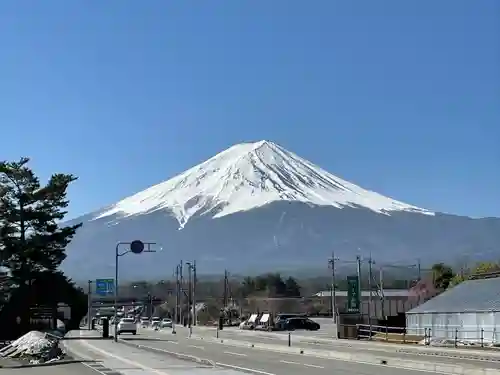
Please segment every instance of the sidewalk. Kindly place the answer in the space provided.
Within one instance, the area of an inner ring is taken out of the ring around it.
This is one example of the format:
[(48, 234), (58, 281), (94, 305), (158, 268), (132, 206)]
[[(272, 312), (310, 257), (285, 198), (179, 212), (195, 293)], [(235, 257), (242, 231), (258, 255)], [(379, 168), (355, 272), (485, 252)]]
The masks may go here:
[(136, 348), (132, 346), (123, 344), (119, 342), (115, 343), (112, 339), (102, 339), (100, 333), (96, 331), (81, 330), (69, 332), (61, 343), (64, 350), (75, 358), (93, 362), (85, 364), (88, 366), (102, 373), (130, 375), (220, 375), (223, 371), (225, 375), (242, 375), (238, 372), (233, 372), (190, 361), (181, 360), (165, 354), (158, 354)]

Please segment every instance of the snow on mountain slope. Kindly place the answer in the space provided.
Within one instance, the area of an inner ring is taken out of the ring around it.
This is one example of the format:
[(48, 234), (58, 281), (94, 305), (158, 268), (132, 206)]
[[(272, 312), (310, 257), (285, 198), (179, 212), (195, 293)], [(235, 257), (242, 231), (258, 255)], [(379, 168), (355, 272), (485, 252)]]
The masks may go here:
[(433, 212), (400, 202), (367, 190), (341, 179), (274, 143), (267, 141), (235, 145), (200, 164), (171, 179), (122, 200), (100, 213), (95, 219), (117, 214), (126, 216), (143, 214), (158, 210), (167, 210), (172, 212), (182, 228), (191, 217), (209, 212), (217, 212), (212, 216), (217, 218), (241, 211), (246, 211), (276, 201), (296, 201), (314, 205), (341, 207), (348, 206), (355, 207), (359, 206), (381, 213), (388, 214), (392, 211), (410, 211), (434, 216)]

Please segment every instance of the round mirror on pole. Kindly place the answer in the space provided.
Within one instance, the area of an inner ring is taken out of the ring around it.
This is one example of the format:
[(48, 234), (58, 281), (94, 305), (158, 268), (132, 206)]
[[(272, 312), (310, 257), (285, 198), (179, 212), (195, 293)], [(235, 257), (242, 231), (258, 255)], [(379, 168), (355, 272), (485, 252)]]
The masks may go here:
[(144, 244), (142, 241), (138, 240), (135, 240), (130, 243), (130, 251), (135, 254), (139, 254), (143, 252), (144, 250)]

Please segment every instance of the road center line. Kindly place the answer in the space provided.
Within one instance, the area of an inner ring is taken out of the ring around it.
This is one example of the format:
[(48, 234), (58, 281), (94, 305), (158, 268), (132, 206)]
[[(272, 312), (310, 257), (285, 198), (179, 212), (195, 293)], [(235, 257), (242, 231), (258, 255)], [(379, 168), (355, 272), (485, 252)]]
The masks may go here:
[(233, 352), (228, 351), (224, 351), (223, 353), (237, 356), (246, 356), (244, 357), (248, 356), (246, 354)]

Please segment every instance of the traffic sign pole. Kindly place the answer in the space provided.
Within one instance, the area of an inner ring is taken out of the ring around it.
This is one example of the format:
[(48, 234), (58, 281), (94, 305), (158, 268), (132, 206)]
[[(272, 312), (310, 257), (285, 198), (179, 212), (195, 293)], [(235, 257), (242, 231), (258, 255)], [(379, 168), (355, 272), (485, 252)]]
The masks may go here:
[(87, 316), (88, 324), (88, 330), (91, 330), (91, 318), (92, 300), (92, 281), (90, 280), (88, 280), (88, 312)]
[[(118, 242), (115, 247), (115, 268), (114, 291), (114, 341), (117, 342), (117, 329), (118, 323), (117, 319), (118, 301), (118, 276), (119, 257), (125, 255), (129, 253), (138, 254), (145, 252), (157, 252), (151, 249), (151, 245), (156, 245), (156, 242), (143, 242), (140, 240), (135, 240), (131, 242)], [(129, 249), (121, 253), (119, 251), (119, 247), (123, 245), (128, 245)], [(145, 249), (145, 245), (147, 245), (147, 249)]]

